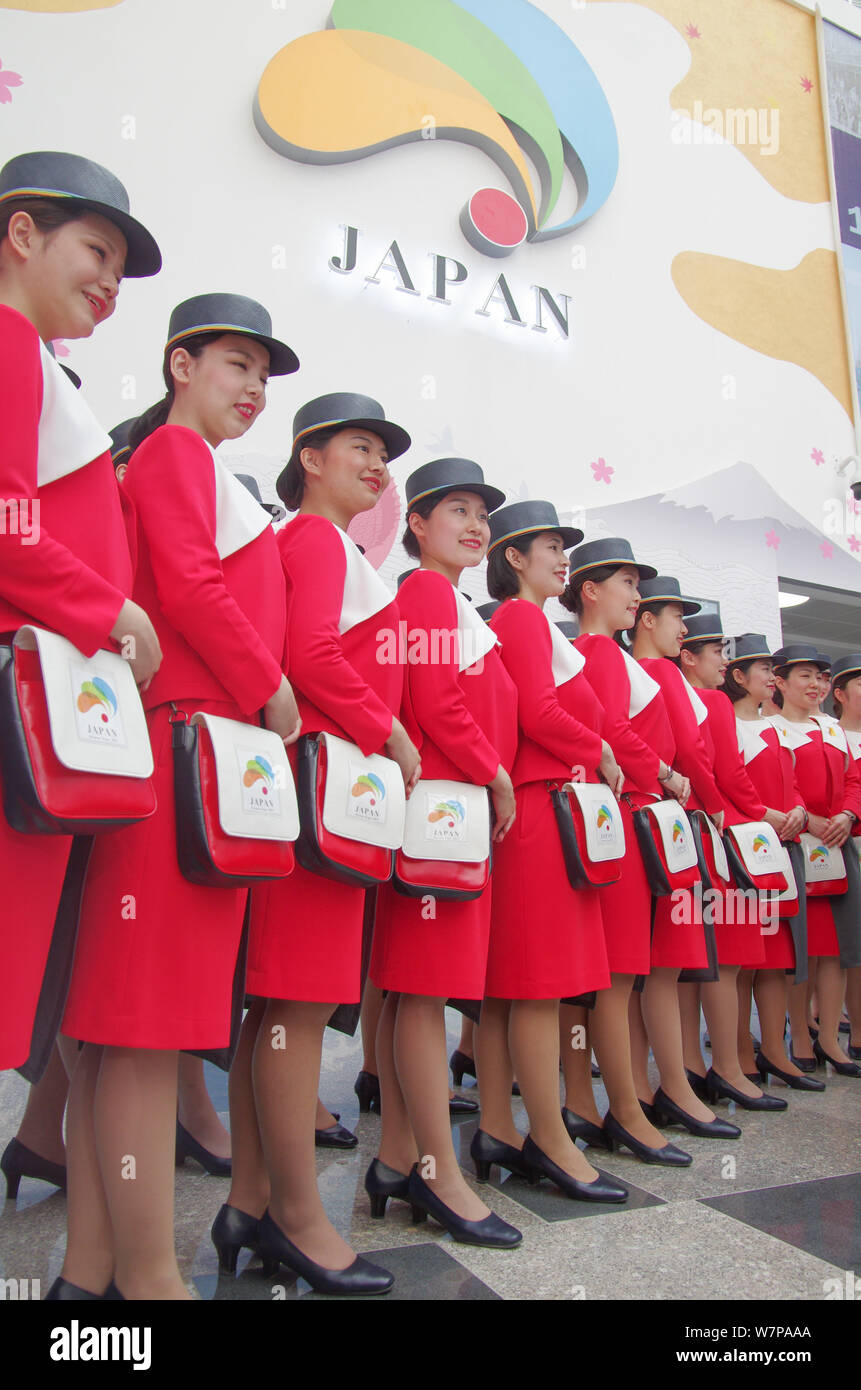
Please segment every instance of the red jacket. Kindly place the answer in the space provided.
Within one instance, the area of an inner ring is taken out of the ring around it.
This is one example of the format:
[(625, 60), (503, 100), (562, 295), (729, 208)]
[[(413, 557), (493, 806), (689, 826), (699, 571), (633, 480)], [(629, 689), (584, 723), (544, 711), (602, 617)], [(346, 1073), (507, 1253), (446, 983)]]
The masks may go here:
[(726, 825), (763, 820), (767, 808), (761, 799), (743, 763), (739, 750), (734, 709), (728, 696), (719, 690), (697, 689), (697, 693), (706, 705), (709, 715), (703, 726), (703, 736), (710, 754), (716, 783), (724, 804)]
[(691, 796), (686, 809), (703, 809), (712, 815), (723, 811), (723, 803), (715, 782), (713, 770), (702, 734), (690, 697), (688, 684), (678, 667), (669, 658), (645, 658), (639, 663), (660, 685), (676, 744), (673, 766), (691, 781)]
[(671, 762), (676, 747), (663, 698), (659, 690), (635, 716), (631, 717), (631, 683), (624, 653), (613, 639), (599, 634), (582, 634), (574, 643), (586, 659), (584, 672), (605, 711), (603, 733), (625, 775), (625, 791), (664, 797), (664, 791), (657, 779), (661, 761)]

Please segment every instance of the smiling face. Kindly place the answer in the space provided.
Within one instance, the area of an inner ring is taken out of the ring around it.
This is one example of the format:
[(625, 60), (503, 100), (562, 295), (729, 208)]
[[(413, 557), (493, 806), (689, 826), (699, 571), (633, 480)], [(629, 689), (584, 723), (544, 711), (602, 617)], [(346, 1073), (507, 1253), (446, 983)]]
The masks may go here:
[(365, 428), (350, 427), (340, 431), (321, 448), (307, 447), (301, 450), (300, 459), (305, 471), (305, 493), (310, 509), (322, 504), (327, 507), (327, 514), (337, 515), (340, 524), (346, 525), (355, 516), (374, 507), (390, 481), (387, 447), (380, 436)]
[(414, 512), (410, 513), (409, 524), (418, 541), (423, 562), (429, 559), (450, 571), (478, 565), (485, 556), (490, 538), (490, 530), (487, 505), (479, 494), (464, 489), (446, 493), (425, 518)]
[(784, 708), (792, 707), (809, 715), (818, 709), (821, 696), (820, 674), (817, 666), (812, 663), (803, 662), (790, 666), (783, 675), (775, 674), (776, 683), (784, 698)]
[(834, 700), (835, 708), (840, 718), (845, 717), (856, 728), (861, 718), (861, 676), (853, 676), (839, 691), (835, 691)]
[(719, 640), (705, 642), (699, 650), (693, 651), (688, 648), (682, 648), (682, 665), (686, 675), (689, 671), (694, 683), (705, 689), (716, 689), (721, 684), (727, 663), (723, 641)]
[(16, 272), (24, 295), (26, 311), (43, 340), (84, 338), (113, 313), (125, 264), (127, 244), (122, 232), (109, 220), (95, 212), (88, 212), (51, 230), (41, 231), (27, 212), (19, 211), (12, 216), (4, 246), (3, 264)]
[(830, 670), (826, 670), (818, 669), (818, 680), (820, 692), (820, 704), (826, 699), (830, 691), (831, 681)]
[(528, 550), (525, 555), (512, 546), (507, 547), (506, 557), (518, 576), (521, 593), (525, 592), (542, 603), (548, 598), (561, 596), (567, 580), (568, 561), (563, 548), (562, 534), (548, 531), (540, 533), (533, 537)]
[(745, 671), (733, 667), (727, 676), (737, 685), (758, 705), (771, 698), (775, 688), (775, 681), (771, 661), (766, 659), (755, 659)]
[(630, 630), (634, 625), (640, 600), (638, 587), (639, 573), (635, 566), (625, 565), (615, 570), (613, 574), (600, 583), (587, 579), (582, 586), (582, 595), (584, 603), (584, 614), (591, 609), (599, 623), (613, 631)]
[(225, 440), (238, 438), (245, 434), (266, 405), (266, 387), (269, 371), (269, 350), (253, 338), (240, 334), (225, 334), (204, 347), (199, 356), (194, 356), (181, 344), (171, 353), (170, 366), (175, 386), (175, 403), (169, 418), (170, 423), (186, 425), (202, 435), (214, 448)]
[(668, 602), (656, 613), (647, 610), (641, 615), (640, 622), (649, 633), (655, 645), (663, 657), (676, 659), (680, 653), (682, 640), (687, 632), (683, 618), (683, 604), (676, 602)]

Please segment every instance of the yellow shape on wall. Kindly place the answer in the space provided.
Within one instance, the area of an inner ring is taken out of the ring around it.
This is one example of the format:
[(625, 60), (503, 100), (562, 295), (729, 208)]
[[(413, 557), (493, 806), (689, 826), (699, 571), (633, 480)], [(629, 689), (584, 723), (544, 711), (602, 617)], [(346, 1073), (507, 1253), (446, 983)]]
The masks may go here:
[[(768, 141), (732, 141), (775, 190), (790, 198), (813, 203), (829, 201), (829, 192), (814, 16), (783, 0), (629, 0), (660, 14), (679, 31), (691, 50), (691, 67), (669, 96), (672, 109), (694, 112), (694, 103), (716, 112), (762, 111), (764, 121), (773, 109), (779, 114), (779, 140), (776, 153), (761, 153)], [(738, 128), (735, 122), (724, 122), (730, 131)]]
[(671, 272), (676, 289), (695, 314), (714, 328), (757, 352), (782, 361), (791, 362), (814, 375), (838, 401), (852, 421), (852, 399), (845, 344), (843, 312), (836, 253), (819, 248), (806, 255), (793, 270), (783, 271), (701, 253), (683, 252), (674, 257)]

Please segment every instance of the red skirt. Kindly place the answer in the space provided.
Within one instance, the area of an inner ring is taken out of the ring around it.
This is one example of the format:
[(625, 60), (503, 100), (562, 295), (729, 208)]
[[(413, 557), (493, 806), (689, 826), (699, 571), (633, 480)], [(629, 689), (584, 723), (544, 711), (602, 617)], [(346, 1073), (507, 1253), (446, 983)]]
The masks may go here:
[(361, 993), (362, 936), (365, 889), (333, 881), (297, 866), (288, 879), (252, 889), (247, 984), (247, 992), (261, 997), (311, 1002), (358, 1003)]
[(774, 923), (764, 929), (761, 939), (764, 947), (765, 957), (759, 968), (766, 969), (794, 969), (796, 964), (794, 943), (788, 919), (777, 919), (777, 931), (772, 930)]
[(650, 968), (650, 944), (651, 892), (640, 852), (630, 809), (626, 800), (620, 802), (625, 834), (626, 852), (622, 862), (622, 876), (616, 883), (600, 887), (599, 892), (609, 970), (616, 974), (648, 975)]
[(508, 999), (555, 999), (607, 988), (610, 982), (598, 889), (573, 890), (567, 876), (554, 810), (545, 783), (533, 782), (517, 788), (517, 820), (502, 843), (494, 848), (493, 885), (490, 937), (485, 992), (487, 996)]
[(682, 969), (703, 969), (709, 966), (702, 917), (702, 905), (690, 890), (680, 890), (685, 895), (660, 897), (655, 900), (651, 948), (651, 968)]
[(714, 916), (714, 926), (719, 965), (738, 965), (742, 969), (755, 969), (765, 966), (765, 949), (759, 905), (746, 898), (736, 888), (725, 888), (722, 883), (713, 889), (712, 897)]
[(400, 895), (387, 883), (378, 890), (372, 954), (369, 974), (372, 982), (380, 988), (411, 994), (468, 1000), (484, 998), (490, 927), (492, 882), (478, 898), (470, 901), (429, 903), (420, 898), (410, 898)]
[(807, 897), (808, 955), (812, 957), (821, 956), (828, 957), (839, 957), (840, 952), (833, 914), (828, 897)]
[(4, 816), (0, 798), (0, 879), (3, 901), (0, 917), (0, 953), (3, 963), (0, 981), (0, 1070), (22, 1066), (29, 1056), (33, 1026), (72, 842), (72, 837), (18, 833), (10, 827)]
[[(155, 766), (154, 778), (158, 805), (155, 815), (139, 824), (97, 837), (85, 884), (75, 963), (62, 1030), (67, 1036), (105, 1045), (160, 1049), (210, 1049), (226, 1047), (230, 1040), (232, 988), (248, 890), (194, 885), (183, 876), (177, 862), (170, 709), (165, 703), (150, 711), (147, 717)], [(189, 701), (192, 707), (233, 719), (245, 718), (237, 706), (227, 702)]]

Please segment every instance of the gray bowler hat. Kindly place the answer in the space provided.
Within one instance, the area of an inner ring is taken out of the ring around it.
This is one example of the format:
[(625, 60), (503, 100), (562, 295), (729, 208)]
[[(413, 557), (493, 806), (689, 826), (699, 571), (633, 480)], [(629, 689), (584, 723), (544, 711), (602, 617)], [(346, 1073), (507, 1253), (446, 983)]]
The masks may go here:
[(637, 568), (641, 579), (651, 579), (657, 577), (657, 571), (654, 567), (638, 561), (634, 556), (629, 542), (622, 538), (604, 538), (580, 545), (569, 555), (569, 582), (575, 576), (588, 570), (609, 566), (631, 566)]
[(0, 205), (12, 199), (35, 198), (54, 200), (70, 205), (82, 212), (91, 211), (101, 214), (122, 232), (128, 245), (124, 272), (125, 278), (142, 278), (157, 274), (163, 262), (158, 245), (146, 228), (129, 214), (129, 195), (120, 180), (103, 166), (82, 156), (64, 152), (43, 151), (23, 154), (10, 159), (0, 170)]
[(812, 645), (797, 643), (787, 645), (775, 651), (773, 655), (774, 668), (781, 668), (797, 664), (809, 664), (817, 666), (821, 670), (829, 669), (831, 665), (830, 659), (822, 654)]
[(383, 440), (390, 462), (408, 450), (412, 441), (406, 430), (386, 418), (382, 405), (374, 398), (351, 392), (335, 392), (318, 397), (302, 406), (294, 417), (291, 457), (275, 484), (278, 495), (284, 500), (289, 474), (299, 468), (299, 457), (307, 437), (321, 430), (363, 429), (375, 434)]
[(719, 604), (715, 611), (699, 613), (686, 622), (687, 634), (681, 643), (683, 647), (699, 641), (724, 641), (726, 636), (722, 626)]
[(203, 333), (234, 333), (251, 337), (267, 348), (270, 355), (269, 374), (275, 376), (290, 374), (298, 370), (300, 364), (297, 356), (286, 344), (272, 336), (271, 316), (262, 304), (245, 296), (227, 293), (207, 293), (187, 299), (175, 307), (170, 318), (166, 351), (179, 345), (185, 340)]
[(702, 607), (700, 603), (683, 597), (677, 579), (664, 575), (658, 575), (652, 579), (641, 579), (638, 585), (641, 601), (641, 608), (670, 602), (681, 604), (684, 618), (700, 613)]
[(758, 659), (772, 660), (772, 654), (769, 649), (767, 641), (763, 633), (745, 633), (731, 640), (731, 655), (727, 664), (731, 665), (738, 662)]
[(854, 653), (841, 658), (836, 662), (831, 669), (832, 682), (842, 675), (861, 675), (861, 653)]
[(491, 538), (488, 550), (488, 555), (498, 546), (519, 537), (548, 531), (560, 534), (565, 550), (578, 545), (584, 534), (581, 530), (560, 524), (556, 510), (552, 503), (539, 500), (532, 500), (510, 504), (495, 511), (490, 522)]
[(429, 462), (413, 472), (408, 478), (406, 484), (407, 514), (418, 502), (435, 495), (441, 498), (448, 492), (459, 490), (474, 492), (481, 496), (489, 511), (495, 511), (505, 500), (504, 492), (486, 483), (481, 467), (472, 460), (457, 458), (444, 458)]

